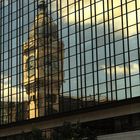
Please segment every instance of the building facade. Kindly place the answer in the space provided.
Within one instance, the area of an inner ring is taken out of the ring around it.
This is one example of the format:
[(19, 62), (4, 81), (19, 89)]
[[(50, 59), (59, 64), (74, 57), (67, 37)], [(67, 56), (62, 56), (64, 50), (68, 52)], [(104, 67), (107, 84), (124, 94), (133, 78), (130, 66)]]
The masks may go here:
[[(111, 133), (116, 133), (126, 131), (136, 131), (140, 129), (139, 113), (140, 101), (140, 58), (140, 2), (137, 0), (77, 0), (50, 0), (46, 1), (22, 0), (0, 0), (0, 80), (0, 137), (7, 135), (6, 132), (10, 135), (18, 134), (22, 131), (27, 132), (31, 131), (32, 125), (41, 129), (48, 129), (62, 126), (63, 122), (67, 120), (73, 123), (80, 121), (85, 126), (90, 126), (91, 129), (98, 130), (97, 135), (107, 135)], [(16, 129), (11, 132), (10, 126), (14, 124)], [(98, 139), (110, 138), (107, 136), (103, 137), (99, 136)], [(14, 107), (10, 106), (14, 103)], [(94, 127), (95, 125), (99, 127)], [(129, 127), (124, 127), (125, 125)]]

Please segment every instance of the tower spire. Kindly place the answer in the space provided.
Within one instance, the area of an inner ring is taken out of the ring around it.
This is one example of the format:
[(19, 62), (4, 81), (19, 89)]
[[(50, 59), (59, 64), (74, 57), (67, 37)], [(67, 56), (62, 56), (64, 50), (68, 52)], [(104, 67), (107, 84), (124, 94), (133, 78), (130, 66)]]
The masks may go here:
[(45, 5), (45, 0), (38, 0), (38, 7), (39, 9), (43, 9)]

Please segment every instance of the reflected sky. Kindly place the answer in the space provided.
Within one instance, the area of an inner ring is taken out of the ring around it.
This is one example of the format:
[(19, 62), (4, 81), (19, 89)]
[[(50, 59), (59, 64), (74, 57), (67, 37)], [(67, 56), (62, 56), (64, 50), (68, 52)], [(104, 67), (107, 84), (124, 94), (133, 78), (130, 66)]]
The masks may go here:
[[(106, 98), (106, 93), (110, 99), (113, 92), (113, 99), (116, 100), (116, 93), (119, 99), (124, 99), (127, 92), (129, 98), (131, 93), (134, 96), (140, 96), (139, 89), (140, 80), (139, 77), (139, 51), (138, 37), (140, 38), (137, 34), (140, 32), (140, 2), (137, 0), (112, 0), (101, 0), (69, 0), (67, 4), (67, 0), (58, 1), (54, 0), (52, 1), (48, 0), (48, 13), (59, 27), (59, 37), (63, 40), (65, 52), (64, 59), (64, 74), (63, 93), (68, 96), (70, 92), (71, 95), (76, 97), (77, 95), (85, 97), (85, 96), (102, 94), (100, 95)], [(2, 52), (4, 52), (1, 56), (1, 61), (4, 61), (4, 63), (1, 62), (1, 68), (5, 71), (1, 73), (1, 77), (5, 78), (2, 82), (2, 86), (5, 98), (7, 100), (8, 86), (14, 101), (15, 99), (13, 93), (17, 93), (25, 90), (17, 85), (21, 83), (22, 77), (19, 73), (16, 77), (15, 69), (18, 67), (18, 73), (22, 72), (21, 68), (22, 55), (21, 57), (22, 50), (20, 49), (22, 45), (28, 38), (28, 31), (30, 30), (36, 15), (33, 10), (33, 5), (36, 6), (36, 2), (32, 1), (24, 0), (23, 17), (16, 18), (17, 14), (19, 11), (16, 7), (16, 2), (12, 1), (13, 12), (12, 16), (13, 22), (8, 23), (8, 12), (9, 4), (6, 0), (4, 4), (5, 8), (3, 12), (3, 30), (2, 35), (4, 35), (2, 47)], [(12, 32), (10, 44), (7, 44), (8, 34), (8, 29)], [(11, 71), (7, 72), (8, 65), (11, 65)], [(136, 13), (135, 1), (137, 1), (137, 11)], [(131, 83), (134, 83), (132, 89), (130, 89)], [(20, 33), (22, 27), (23, 37)], [(30, 8), (28, 10), (28, 4), (30, 4)], [(7, 52), (10, 47), (11, 51)], [(128, 78), (125, 82), (124, 78)], [(29, 16), (27, 12), (30, 12)], [(29, 27), (27, 26), (29, 21)], [(17, 77), (20, 77), (18, 81)], [(125, 91), (126, 87), (128, 91)]]

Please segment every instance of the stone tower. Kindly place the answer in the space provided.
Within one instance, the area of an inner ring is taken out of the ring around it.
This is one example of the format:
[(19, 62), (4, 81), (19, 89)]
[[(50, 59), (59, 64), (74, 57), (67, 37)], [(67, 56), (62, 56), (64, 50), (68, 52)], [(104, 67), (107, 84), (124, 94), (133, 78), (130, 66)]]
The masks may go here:
[(63, 46), (64, 48), (63, 42), (59, 40), (58, 36), (58, 32), (57, 25), (53, 22), (52, 18), (48, 16), (47, 12), (45, 10), (45, 3), (44, 1), (40, 1), (38, 5), (39, 12), (36, 16), (35, 21), (29, 34), (29, 38), (27, 42), (24, 43), (23, 48), (23, 83), (24, 85), (29, 98), (29, 114), (30, 118), (34, 118), (40, 116), (44, 116), (45, 114), (52, 113), (59, 111), (59, 102), (60, 88), (63, 82)]

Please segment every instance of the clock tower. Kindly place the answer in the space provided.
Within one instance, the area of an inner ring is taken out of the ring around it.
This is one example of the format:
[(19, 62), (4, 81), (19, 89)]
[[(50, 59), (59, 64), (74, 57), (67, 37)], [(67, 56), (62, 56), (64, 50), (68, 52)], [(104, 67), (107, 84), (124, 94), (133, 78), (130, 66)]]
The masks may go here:
[(23, 44), (23, 83), (29, 98), (29, 114), (30, 118), (36, 118), (34, 117), (44, 116), (45, 114), (54, 113), (58, 111), (59, 111), (59, 102), (60, 88), (63, 82), (63, 47), (64, 47), (63, 43), (58, 37), (58, 30), (57, 25), (53, 22), (52, 18), (48, 16), (47, 12), (45, 10), (45, 3), (44, 1), (40, 1), (38, 7), (39, 11), (36, 17), (29, 35), (28, 41)]

